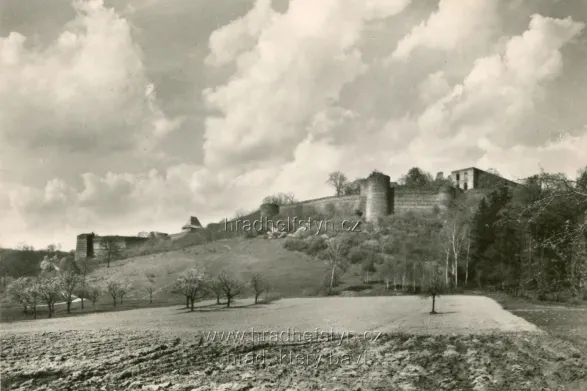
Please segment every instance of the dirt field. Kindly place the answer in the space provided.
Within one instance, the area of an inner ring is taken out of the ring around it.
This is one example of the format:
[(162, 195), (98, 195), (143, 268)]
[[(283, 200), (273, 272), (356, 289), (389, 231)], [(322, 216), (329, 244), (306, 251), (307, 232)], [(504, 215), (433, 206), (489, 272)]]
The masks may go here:
[[(3, 390), (171, 390), (175, 391), (238, 390), (411, 390), (415, 391), (458, 390), (563, 390), (584, 391), (587, 384), (587, 355), (566, 342), (546, 335), (527, 322), (505, 311), (494, 300), (477, 296), (449, 296), (438, 300), (440, 315), (428, 316), (430, 301), (414, 297), (286, 299), (264, 306), (249, 306), (247, 301), (240, 301), (237, 308), (222, 309), (204, 302), (194, 314), (178, 307), (135, 310), (62, 319), (46, 319), (2, 325), (0, 364)], [(237, 330), (244, 334), (223, 334), (223, 330)], [(252, 329), (258, 334), (245, 334)]]
[(244, 330), (278, 330), (297, 329), (303, 331), (319, 329), (324, 330), (363, 332), (367, 330), (386, 332), (432, 333), (484, 333), (496, 331), (507, 332), (539, 332), (536, 326), (503, 310), (494, 300), (480, 296), (448, 296), (437, 299), (438, 315), (430, 316), (431, 299), (424, 299), (414, 296), (395, 297), (348, 297), (283, 299), (267, 305), (255, 305), (249, 300), (238, 301), (235, 308), (227, 309), (209, 302), (200, 303), (196, 311), (191, 312), (179, 306), (133, 310), (115, 313), (95, 314), (64, 319), (40, 319), (36, 321), (18, 322), (1, 325), (2, 330), (8, 332), (39, 331), (90, 330), (115, 328), (120, 329), (168, 330), (177, 333), (191, 333), (195, 331)]

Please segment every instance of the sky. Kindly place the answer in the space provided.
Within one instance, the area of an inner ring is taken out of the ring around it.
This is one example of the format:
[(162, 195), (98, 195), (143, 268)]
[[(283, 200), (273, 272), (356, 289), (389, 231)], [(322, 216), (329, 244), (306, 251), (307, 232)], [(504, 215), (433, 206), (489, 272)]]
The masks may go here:
[(135, 235), (141, 231), (178, 232), (191, 214), (205, 224), (257, 208), (266, 195), (290, 191), (300, 200), (332, 195), (326, 181), (329, 172), (342, 171), (351, 179), (366, 177), (374, 168), (398, 179), (415, 165), (434, 174), (472, 166), (495, 169), (508, 179), (517, 180), (541, 171), (562, 172), (572, 177), (587, 164), (587, 0), (445, 0), (424, 2), (412, 0), (85, 0), (0, 0), (0, 247), (14, 247), (25, 243), (40, 248), (56, 243), (73, 250), (77, 233)]

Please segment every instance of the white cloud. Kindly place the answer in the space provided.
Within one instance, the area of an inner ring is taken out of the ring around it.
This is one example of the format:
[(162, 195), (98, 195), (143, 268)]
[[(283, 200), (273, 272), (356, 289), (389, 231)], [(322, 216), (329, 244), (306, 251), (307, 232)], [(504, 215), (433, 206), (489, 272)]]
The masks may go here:
[(497, 11), (500, 0), (440, 0), (438, 8), (426, 21), (414, 27), (408, 35), (401, 39), (391, 57), (392, 60), (404, 60), (410, 57), (413, 51), (419, 47), (447, 51), (460, 51), (485, 42), (494, 34), (499, 26), (499, 20)]
[(420, 83), (418, 87), (421, 100), (426, 103), (430, 103), (433, 101), (435, 101), (441, 97), (446, 95), (450, 90), (450, 86), (443, 71), (438, 71), (428, 75), (426, 79)]
[(0, 134), (0, 142), (27, 150), (54, 148), (63, 151), (74, 150), (85, 150), (89, 153), (124, 149), (128, 150), (148, 148), (179, 125), (178, 119), (168, 119), (158, 106), (154, 89), (147, 77), (140, 48), (133, 42), (130, 24), (98, 0), (73, 3), (78, 15), (48, 47), (29, 45), (26, 37), (17, 32), (12, 32), (5, 38), (0, 38)]
[[(241, 55), (236, 74), (224, 85), (204, 92), (208, 103), (222, 112), (223, 116), (209, 118), (206, 125), (205, 160), (207, 165), (218, 168), (242, 163), (243, 169), (250, 169), (269, 162), (275, 164), (287, 162), (291, 157), (296, 146), (306, 138), (306, 127), (318, 112), (329, 109), (330, 103), (337, 100), (343, 87), (365, 71), (366, 67), (356, 46), (363, 28), (370, 20), (381, 19), (398, 13), (408, 4), (408, 0), (342, 2), (331, 0), (312, 3), (301, 0), (292, 0), (286, 14), (274, 14), (261, 30), (253, 29), (258, 36), (257, 44), (252, 50)], [(259, 9), (265, 9), (267, 2), (261, 1), (247, 16), (232, 23), (233, 27), (222, 29), (222, 42), (229, 50), (219, 47), (217, 38), (212, 44), (213, 56), (228, 61), (226, 53), (239, 54), (235, 49), (244, 47), (243, 39), (248, 41), (252, 35), (241, 35), (243, 25), (247, 25)]]
[[(504, 53), (478, 59), (462, 84), (458, 84), (447, 94), (428, 107), (419, 118), (418, 122), (423, 133), (428, 136), (439, 136), (448, 143), (448, 136), (456, 137), (461, 136), (463, 142), (458, 144), (461, 149), (469, 147), (478, 149), (478, 159), (482, 156), (482, 149), (478, 143), (485, 139), (502, 147), (522, 143), (535, 143), (545, 142), (552, 134), (532, 134), (533, 130), (524, 126), (525, 119), (534, 114), (535, 103), (542, 97), (546, 83), (559, 75), (562, 69), (561, 48), (581, 32), (583, 24), (569, 19), (555, 19), (534, 15), (527, 31), (520, 35), (513, 37), (507, 42)], [(429, 149), (437, 148), (439, 144), (429, 143)]]
[[(188, 1), (174, 2), (173, 12), (160, 12), (164, 2), (154, 2), (124, 19), (98, 2), (86, 3), (73, 24), (59, 27), (62, 34), (46, 47), (30, 45), (35, 33), (22, 29), (29, 39), (15, 33), (0, 41), (0, 111), (0, 216), (0, 243), (12, 243), (58, 240), (70, 247), (79, 232), (131, 234), (144, 230), (177, 231), (188, 215), (198, 215), (204, 224), (231, 215), (237, 209), (255, 209), (266, 195), (291, 190), (300, 200), (332, 194), (325, 181), (329, 172), (339, 169), (353, 179), (378, 168), (396, 179), (414, 165), (434, 173), (464, 166), (492, 167), (513, 178), (536, 172), (540, 167), (573, 175), (584, 159), (587, 128), (581, 127), (587, 117), (566, 121), (559, 108), (551, 108), (545, 99), (584, 101), (586, 80), (577, 75), (585, 60), (577, 57), (573, 41), (583, 26), (578, 22), (535, 15), (528, 26), (527, 13), (500, 1), (440, 1), (438, 11), (424, 16), (422, 7), (406, 7), (407, 1), (293, 1), (284, 15), (271, 9), (270, 2), (259, 0), (248, 14), (214, 31), (215, 19), (199, 43), (194, 32), (161, 36), (161, 31), (179, 31), (179, 21), (190, 26), (191, 16), (181, 14)], [(210, 110), (206, 122), (200, 121), (202, 105), (176, 89), (180, 80), (184, 90), (199, 91), (217, 81), (220, 85), (202, 93)], [(532, 126), (543, 116), (553, 117), (560, 128), (576, 129), (561, 141), (551, 141), (560, 130)], [(189, 117), (190, 127), (165, 138), (180, 122), (165, 115), (158, 103)], [(496, 32), (506, 23), (516, 36), (497, 37)], [(188, 61), (186, 55), (207, 45), (210, 51)], [(157, 45), (170, 46), (168, 36), (174, 38), (172, 51), (155, 52)], [(193, 159), (173, 154), (179, 144)], [(140, 160), (128, 150), (148, 148)], [(381, 63), (396, 47), (394, 62)], [(131, 37), (130, 23), (140, 25)], [(199, 30), (203, 21), (192, 17)], [(423, 18), (427, 21), (419, 27), (413, 25)], [(37, 121), (31, 112), (45, 115)], [(189, 130), (196, 136), (186, 142)], [(83, 149), (90, 142), (95, 150)], [(235, 73), (216, 81), (229, 71)]]
[(214, 31), (210, 37), (209, 42), (211, 53), (206, 59), (206, 64), (217, 66), (224, 65), (233, 61), (240, 55), (250, 50), (255, 45), (260, 34), (269, 23), (276, 13), (271, 6), (271, 0), (258, 0), (250, 11), (244, 16)]

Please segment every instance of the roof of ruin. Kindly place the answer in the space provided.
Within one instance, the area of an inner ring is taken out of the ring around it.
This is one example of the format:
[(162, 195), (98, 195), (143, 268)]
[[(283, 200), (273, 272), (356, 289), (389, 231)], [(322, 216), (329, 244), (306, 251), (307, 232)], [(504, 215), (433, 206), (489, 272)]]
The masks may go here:
[(203, 228), (197, 217), (191, 216), (187, 223), (183, 226), (182, 225), (182, 229), (187, 228)]

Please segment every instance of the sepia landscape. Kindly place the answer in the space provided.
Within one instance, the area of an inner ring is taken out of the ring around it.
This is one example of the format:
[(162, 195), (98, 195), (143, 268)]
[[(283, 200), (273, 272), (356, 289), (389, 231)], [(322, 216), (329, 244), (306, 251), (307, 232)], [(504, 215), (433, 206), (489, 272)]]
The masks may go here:
[(475, 391), (587, 391), (587, 110), (587, 2), (566, 0), (440, 0), (429, 2), (402, 0), (78, 0), (0, 0), (0, 390), (302, 391), (306, 390)]

